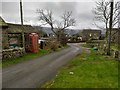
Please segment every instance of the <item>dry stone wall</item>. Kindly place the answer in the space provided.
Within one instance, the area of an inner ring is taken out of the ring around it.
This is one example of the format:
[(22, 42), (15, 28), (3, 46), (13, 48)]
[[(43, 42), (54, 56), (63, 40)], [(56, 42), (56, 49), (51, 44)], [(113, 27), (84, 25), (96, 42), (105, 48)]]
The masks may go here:
[(21, 56), (25, 53), (23, 48), (16, 48), (12, 49), (7, 49), (2, 51), (2, 60), (6, 60), (12, 58), (20, 57)]

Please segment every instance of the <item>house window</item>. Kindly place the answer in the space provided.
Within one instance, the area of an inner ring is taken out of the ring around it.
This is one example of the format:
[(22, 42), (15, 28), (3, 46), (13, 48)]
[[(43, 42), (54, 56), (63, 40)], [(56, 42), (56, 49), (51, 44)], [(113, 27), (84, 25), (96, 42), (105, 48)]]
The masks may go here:
[(21, 33), (8, 33), (8, 38), (9, 46), (16, 47), (21, 47), (22, 36)]
[(89, 36), (91, 37), (92, 35), (90, 32)]

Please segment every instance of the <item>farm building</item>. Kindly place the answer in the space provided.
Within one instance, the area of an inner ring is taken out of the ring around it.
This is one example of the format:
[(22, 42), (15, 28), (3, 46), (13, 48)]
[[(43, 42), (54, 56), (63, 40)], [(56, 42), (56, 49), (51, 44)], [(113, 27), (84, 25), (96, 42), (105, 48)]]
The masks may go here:
[(117, 39), (120, 37), (120, 33), (119, 35), (120, 31), (120, 29), (118, 28), (113, 28), (113, 30), (111, 32), (111, 41), (115, 43), (118, 43), (118, 40), (120, 40), (120, 39)]
[[(15, 54), (18, 52), (19, 53), (24, 53), (23, 44), (23, 34), (25, 38), (24, 40), (25, 48), (25, 50), (27, 45), (25, 45), (29, 43), (27, 43), (28, 41), (27, 39), (26, 41), (26, 36), (27, 36), (31, 33), (35, 34), (33, 33), (35, 33), (39, 35), (39, 30), (35, 29), (31, 26), (29, 25), (25, 25), (21, 26), (20, 24), (16, 24), (6, 23), (0, 16), (0, 26), (2, 30), (1, 29), (2, 33), (2, 48), (3, 58), (8, 58), (14, 56), (14, 55), (9, 55), (12, 54), (8, 52), (10, 52), (14, 53), (13, 51), (15, 51)], [(16, 56), (18, 55), (15, 55)]]
[(3, 49), (7, 49), (10, 48), (11, 44), (15, 44), (19, 47), (22, 47), (22, 32), (24, 32), (24, 34), (32, 33), (35, 32), (33, 33), (38, 33), (39, 35), (39, 31), (38, 30), (33, 28), (33, 27), (29, 25), (25, 25), (21, 26), (20, 24), (16, 24), (6, 23), (5, 22), (1, 17), (0, 19), (3, 21), (1, 22), (5, 24), (2, 24), (1, 28), (2, 26), (2, 47)]
[(99, 40), (101, 36), (101, 30), (97, 30), (89, 29), (84, 29), (82, 32), (82, 39), (85, 41), (90, 40), (88, 39)]

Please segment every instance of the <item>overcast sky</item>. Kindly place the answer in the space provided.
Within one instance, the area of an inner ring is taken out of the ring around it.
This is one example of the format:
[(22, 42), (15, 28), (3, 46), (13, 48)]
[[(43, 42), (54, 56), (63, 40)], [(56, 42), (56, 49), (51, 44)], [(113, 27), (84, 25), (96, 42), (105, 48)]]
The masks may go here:
[[(36, 12), (37, 9), (47, 9), (52, 10), (53, 14), (54, 12), (54, 17), (57, 18), (63, 14), (65, 10), (66, 11), (72, 11), (73, 13), (73, 18), (74, 16), (77, 22), (75, 27), (74, 28), (84, 29), (87, 28), (96, 28), (94, 24), (93, 26), (93, 22), (94, 16), (91, 11), (92, 11), (92, 10), (95, 6), (95, 0), (87, 0), (87, 2), (86, 2), (83, 0), (66, 0), (66, 3), (65, 0), (44, 0), (44, 2), (41, 0), (24, 0), (23, 5), (24, 22), (24, 24), (38, 25), (41, 23), (38, 20), (38, 14)], [(0, 16), (2, 16), (2, 17), (6, 22), (13, 23), (20, 23), (20, 17), (19, 4), (19, 0), (5, 0), (0, 3), (1, 5), (2, 3), (2, 11), (0, 12)]]

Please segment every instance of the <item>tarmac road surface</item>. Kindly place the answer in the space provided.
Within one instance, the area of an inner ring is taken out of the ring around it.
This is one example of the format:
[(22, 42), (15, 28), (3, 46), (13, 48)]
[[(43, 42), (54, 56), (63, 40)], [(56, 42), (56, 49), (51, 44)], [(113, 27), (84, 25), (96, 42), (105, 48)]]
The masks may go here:
[(80, 45), (75, 43), (71, 44), (67, 44), (71, 46), (70, 47), (57, 52), (51, 53), (47, 55), (43, 56), (33, 60), (23, 62), (6, 68), (2, 69), (2, 88), (37, 88), (44, 84), (47, 81), (52, 79), (56, 74), (58, 70), (70, 60), (78, 54), (82, 52), (82, 48), (80, 48)]

